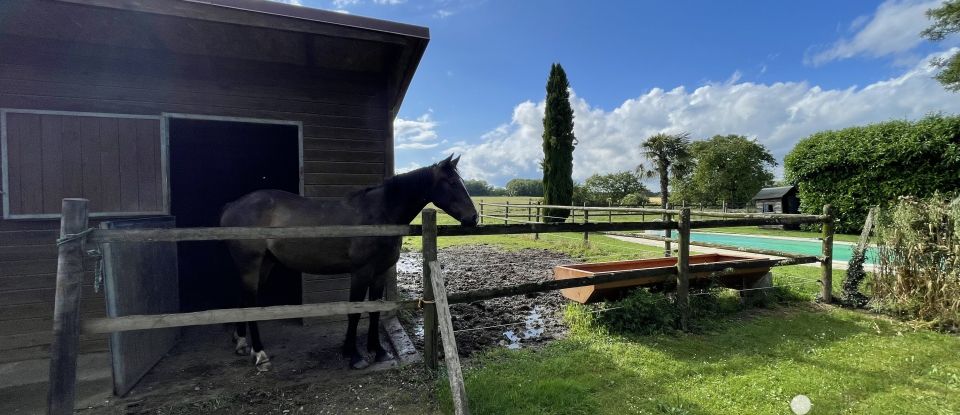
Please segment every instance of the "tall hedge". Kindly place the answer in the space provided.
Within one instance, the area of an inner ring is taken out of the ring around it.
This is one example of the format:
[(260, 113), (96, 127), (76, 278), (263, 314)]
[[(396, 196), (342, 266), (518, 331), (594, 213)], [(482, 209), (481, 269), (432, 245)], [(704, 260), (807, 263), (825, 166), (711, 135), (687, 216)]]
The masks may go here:
[(954, 116), (931, 115), (917, 121), (892, 121), (831, 131), (819, 132), (801, 140), (785, 158), (785, 173), (788, 180), (798, 186), (802, 212), (818, 213), (827, 202), (836, 207), (839, 219), (838, 232), (859, 232), (871, 205), (885, 206), (896, 202), (898, 196), (906, 195), (924, 197), (935, 193), (956, 194), (960, 188), (960, 117)]

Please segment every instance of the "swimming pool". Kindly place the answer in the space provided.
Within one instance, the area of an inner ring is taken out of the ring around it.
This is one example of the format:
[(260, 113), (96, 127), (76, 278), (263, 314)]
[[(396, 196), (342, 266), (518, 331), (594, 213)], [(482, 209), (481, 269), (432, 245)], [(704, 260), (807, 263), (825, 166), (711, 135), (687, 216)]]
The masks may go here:
[[(822, 245), (820, 241), (811, 239), (812, 240), (793, 239), (770, 237), (761, 237), (733, 234), (697, 232), (691, 232), (691, 241), (696, 241), (720, 244), (745, 248), (767, 249), (803, 255), (822, 255)], [(833, 260), (847, 262), (852, 256), (853, 245), (842, 243), (835, 243), (833, 249)], [(867, 255), (865, 262), (874, 265), (876, 256), (875, 248), (868, 248)]]

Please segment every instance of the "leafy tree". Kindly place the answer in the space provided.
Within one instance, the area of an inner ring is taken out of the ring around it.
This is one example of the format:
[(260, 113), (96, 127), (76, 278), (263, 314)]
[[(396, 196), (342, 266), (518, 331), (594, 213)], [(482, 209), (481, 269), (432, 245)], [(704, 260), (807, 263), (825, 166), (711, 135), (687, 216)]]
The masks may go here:
[(506, 187), (506, 192), (508, 196), (517, 196), (542, 197), (544, 193), (544, 188), (543, 184), (540, 180), (532, 179), (524, 179), (516, 178), (507, 182)]
[(682, 201), (692, 204), (720, 205), (725, 201), (730, 206), (745, 206), (761, 188), (772, 183), (773, 175), (768, 169), (777, 164), (775, 159), (763, 145), (739, 135), (716, 135), (710, 139), (693, 142), (690, 147), (690, 153), (695, 162), (689, 175), (675, 181), (674, 205)]
[[(921, 36), (933, 41), (939, 41), (951, 34), (960, 31), (960, 0), (948, 0), (941, 3), (940, 7), (929, 9), (926, 13), (928, 18), (933, 20), (933, 25), (921, 32)], [(945, 59), (939, 58), (931, 62), (942, 69), (935, 77), (947, 89), (955, 92), (960, 91), (960, 51)]]
[[(546, 104), (544, 120), (543, 144), (544, 158), (542, 163), (543, 175), (543, 195), (545, 204), (554, 205), (571, 205), (574, 187), (572, 178), (573, 152), (576, 142), (573, 129), (573, 112), (569, 102), (569, 85), (564, 69), (557, 63), (553, 63), (546, 88)], [(569, 209), (544, 209), (547, 222), (562, 222), (569, 214)]]
[(644, 170), (644, 166), (638, 166), (638, 171), (645, 171), (648, 178), (659, 178), (661, 202), (661, 207), (666, 209), (669, 198), (669, 184), (671, 177), (676, 178), (685, 176), (691, 167), (692, 159), (690, 152), (689, 134), (685, 133), (674, 135), (660, 133), (647, 138), (640, 146), (651, 167)]
[(927, 197), (938, 191), (942, 194), (955, 195), (960, 189), (960, 117), (931, 115), (914, 122), (899, 120), (848, 128), (842, 130), (819, 132), (800, 140), (784, 160), (786, 178), (797, 185), (802, 210), (806, 213), (820, 213), (824, 204), (830, 203), (836, 208), (839, 220), (837, 230), (841, 232), (859, 232), (871, 206), (890, 206), (901, 196)]
[(467, 190), (471, 196), (490, 196), (493, 191), (493, 186), (483, 180), (477, 179), (470, 180), (464, 180), (464, 185)]
[(619, 205), (626, 196), (632, 194), (643, 194), (648, 191), (642, 183), (640, 175), (635, 172), (627, 171), (602, 175), (595, 174), (587, 178), (583, 184), (585, 194), (586, 198), (585, 203), (596, 205), (603, 205), (608, 202)]

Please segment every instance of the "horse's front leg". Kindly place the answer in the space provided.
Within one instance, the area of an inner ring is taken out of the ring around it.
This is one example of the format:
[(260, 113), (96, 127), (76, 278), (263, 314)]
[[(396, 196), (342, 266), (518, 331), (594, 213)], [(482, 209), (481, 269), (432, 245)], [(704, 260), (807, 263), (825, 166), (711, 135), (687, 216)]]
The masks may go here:
[[(348, 325), (346, 337), (342, 350), (344, 357), (350, 358), (350, 367), (354, 369), (361, 369), (366, 368), (369, 364), (358, 350), (356, 343), (357, 330), (360, 317), (358, 312), (353, 314), (348, 314)], [(351, 285), (349, 297), (349, 301), (354, 302), (363, 301), (367, 294), (370, 279), (355, 273), (351, 275)]]
[[(369, 352), (375, 353), (375, 362), (382, 362), (390, 360), (390, 355), (382, 346), (380, 339), (379, 322), (380, 312), (372, 312), (368, 314), (370, 319), (369, 324), (367, 346)], [(376, 277), (370, 287), (369, 299), (372, 301), (377, 301), (383, 298), (386, 277), (385, 273)]]

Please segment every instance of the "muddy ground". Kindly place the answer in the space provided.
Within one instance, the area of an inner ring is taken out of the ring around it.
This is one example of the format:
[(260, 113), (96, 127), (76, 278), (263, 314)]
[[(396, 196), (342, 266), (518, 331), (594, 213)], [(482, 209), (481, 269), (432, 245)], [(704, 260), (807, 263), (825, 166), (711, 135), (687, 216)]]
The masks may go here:
[[(272, 322), (261, 326), (269, 336), (275, 368), (267, 373), (257, 373), (248, 358), (232, 356), (226, 333), (203, 335), (204, 341), (185, 342), (173, 353), (181, 356), (179, 367), (172, 359), (154, 368), (156, 383), (146, 379), (137, 387), (148, 391), (142, 399), (135, 396), (118, 399), (101, 406), (79, 411), (84, 414), (161, 414), (194, 415), (391, 413), (414, 414), (438, 412), (435, 393), (440, 384), (425, 376), (422, 364), (412, 364), (380, 370), (347, 371), (338, 352), (345, 324), (339, 323), (321, 333), (308, 333), (311, 329)], [(535, 347), (566, 334), (561, 314), (566, 302), (557, 291), (451, 306), (460, 354), (467, 357), (486, 349), (501, 347), (514, 348)], [(439, 253), (448, 292), (494, 287), (552, 279), (552, 266), (575, 261), (557, 253), (540, 250), (505, 251), (487, 244), (441, 249)], [(422, 262), (420, 253), (404, 253), (398, 265), (398, 284), (401, 297), (414, 299), (420, 297)], [(405, 328), (418, 350), (422, 350), (422, 311), (403, 314)], [(361, 324), (360, 341), (365, 337), (365, 320)], [(191, 359), (181, 358), (192, 351), (198, 356)]]
[[(450, 307), (460, 355), (467, 357), (479, 351), (494, 347), (522, 348), (537, 345), (563, 335), (567, 330), (562, 321), (562, 311), (567, 301), (557, 291), (502, 298), (466, 304), (455, 304)], [(438, 254), (448, 293), (477, 289), (497, 287), (552, 279), (552, 268), (557, 265), (573, 262), (569, 257), (552, 251), (528, 249), (517, 251), (506, 251), (490, 245), (471, 245), (441, 249)], [(422, 255), (417, 253), (403, 253), (397, 267), (398, 285), (401, 297), (415, 299), (420, 297), (422, 285)], [(417, 312), (405, 326), (418, 349), (422, 351), (422, 313)]]

